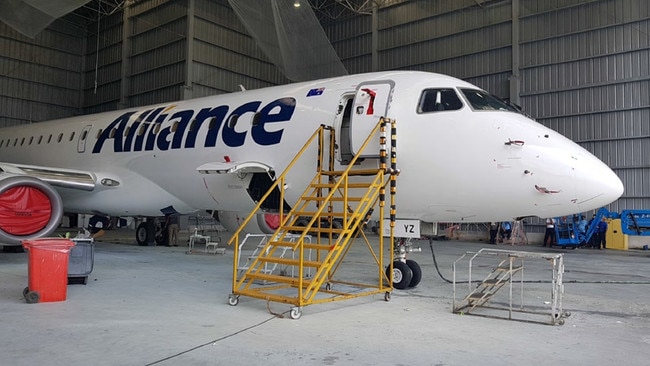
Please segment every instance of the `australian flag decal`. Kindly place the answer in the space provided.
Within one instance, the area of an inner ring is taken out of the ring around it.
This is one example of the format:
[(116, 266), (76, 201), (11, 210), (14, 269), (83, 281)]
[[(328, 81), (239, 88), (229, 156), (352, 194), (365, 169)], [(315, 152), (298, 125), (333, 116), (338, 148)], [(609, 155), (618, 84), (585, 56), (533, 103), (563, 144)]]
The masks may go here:
[(316, 88), (309, 90), (306, 96), (309, 97), (322, 95), (325, 89), (326, 88), (322, 87), (320, 88)]

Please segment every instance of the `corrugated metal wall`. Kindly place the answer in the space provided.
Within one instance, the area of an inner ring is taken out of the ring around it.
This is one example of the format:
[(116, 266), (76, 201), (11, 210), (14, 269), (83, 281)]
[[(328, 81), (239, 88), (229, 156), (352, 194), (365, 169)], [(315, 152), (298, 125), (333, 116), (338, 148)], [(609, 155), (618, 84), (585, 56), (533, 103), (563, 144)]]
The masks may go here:
[(288, 82), (262, 53), (240, 23), (226, 0), (142, 0), (125, 10), (101, 16), (98, 21), (88, 23), (78, 17), (68, 16), (55, 22), (33, 40), (26, 38), (0, 22), (0, 126), (4, 126), (137, 106), (237, 91), (240, 84), (249, 90)]
[(247, 89), (252, 89), (285, 83), (288, 81), (272, 63), (268, 60), (257, 46), (255, 42), (247, 33), (235, 14), (226, 1), (196, 0), (195, 11), (194, 41), (193, 54), (192, 96), (196, 97), (238, 91), (240, 84)]
[[(503, 98), (510, 97), (510, 77), (513, 73), (513, 56), (519, 61), (521, 104), (527, 112), (539, 121), (579, 143), (613, 168), (625, 183), (626, 191), (622, 198), (610, 206), (611, 210), (650, 208), (650, 40), (650, 6), (648, 0), (523, 0), (501, 1), (448, 0), (428, 1), (405, 1), (378, 11), (378, 64), (380, 70), (397, 69), (412, 69), (450, 74), (478, 85)], [(327, 24), (326, 31), (350, 72), (371, 72), (371, 17), (366, 14)], [(519, 1), (519, 15), (519, 55), (513, 55), (512, 1)]]
[(87, 26), (86, 49), (86, 55), (83, 70), (83, 105), (85, 114), (94, 113), (116, 109), (120, 101), (122, 49), (122, 17), (120, 13), (100, 18), (99, 22)]
[(539, 121), (579, 143), (614, 169), (623, 181), (626, 190), (623, 197), (611, 206), (611, 210), (650, 208), (650, 6), (647, 0), (559, 1), (550, 3), (531, 0), (521, 0), (521, 93), (523, 107)]
[(0, 21), (0, 127), (9, 126), (43, 120), (60, 118), (80, 113), (81, 92), (82, 78), (79, 71), (83, 62), (83, 49), (84, 45), (83, 30), (65, 21), (58, 21), (33, 39), (25, 37)]
[[(97, 93), (94, 88), (96, 69), (95, 58), (96, 38), (89, 37), (88, 44), (89, 52), (85, 72), (85, 110), (89, 112), (116, 108), (118, 106), (129, 107), (218, 94), (239, 90), (239, 84), (249, 89), (279, 84), (286, 81), (274, 66), (268, 62), (249, 36), (225, 0), (151, 0), (138, 2), (124, 12), (119, 12), (100, 21), (99, 72)], [(97, 27), (96, 22), (88, 27), (90, 33)]]

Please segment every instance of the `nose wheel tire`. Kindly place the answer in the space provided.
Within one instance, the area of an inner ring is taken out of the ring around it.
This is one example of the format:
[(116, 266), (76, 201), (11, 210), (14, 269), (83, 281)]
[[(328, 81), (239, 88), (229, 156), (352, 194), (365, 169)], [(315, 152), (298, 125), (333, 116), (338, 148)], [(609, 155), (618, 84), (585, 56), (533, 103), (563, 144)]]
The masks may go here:
[[(413, 272), (410, 267), (406, 263), (399, 261), (394, 261), (393, 264), (392, 278), (393, 280), (393, 287), (397, 289), (406, 289), (410, 284), (413, 276)], [(390, 266), (386, 268), (386, 277), (391, 278)]]
[(420, 267), (418, 263), (413, 260), (408, 259), (407, 258), (406, 263), (411, 270), (412, 272), (412, 277), (408, 287), (415, 287), (420, 283), (422, 276), (422, 272)]

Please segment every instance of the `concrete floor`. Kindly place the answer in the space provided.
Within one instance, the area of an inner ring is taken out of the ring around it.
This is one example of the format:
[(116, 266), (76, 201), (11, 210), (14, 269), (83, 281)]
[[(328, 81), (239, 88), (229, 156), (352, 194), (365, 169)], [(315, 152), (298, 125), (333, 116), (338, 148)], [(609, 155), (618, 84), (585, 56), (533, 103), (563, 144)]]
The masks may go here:
[[(236, 307), (226, 304), (231, 291), (232, 253), (230, 247), (225, 255), (187, 254), (185, 247), (139, 247), (133, 244), (113, 244), (109, 242), (129, 242), (109, 233), (95, 247), (94, 268), (87, 285), (69, 285), (66, 302), (26, 304), (22, 292), (28, 281), (26, 253), (0, 253), (0, 365), (253, 365), (496, 365), (648, 365), (650, 355), (650, 253), (645, 251), (579, 250), (545, 249), (549, 253), (563, 253), (565, 266), (563, 308), (571, 314), (564, 325), (545, 325), (452, 313), (453, 288), (437, 274), (428, 241), (419, 241), (423, 252), (410, 255), (422, 266), (423, 280), (415, 289), (393, 291), (391, 301), (385, 302), (383, 294), (305, 307), (301, 318), (293, 321), (286, 315), (289, 305), (242, 297)], [(530, 261), (525, 264), (525, 280), (547, 282), (525, 284), (524, 303), (527, 308), (550, 312), (550, 265), (544, 261)], [(467, 251), (477, 251), (486, 244), (455, 241), (435, 241), (433, 248), (441, 273), (450, 280), (452, 262)], [(364, 253), (355, 247), (348, 257), (351, 263), (341, 269), (352, 276), (363, 266)], [(496, 248), (543, 252), (539, 246), (500, 246)], [(468, 270), (463, 263), (457, 277), (466, 279)], [(457, 289), (466, 294), (465, 284)], [(490, 264), (479, 264), (484, 270)]]

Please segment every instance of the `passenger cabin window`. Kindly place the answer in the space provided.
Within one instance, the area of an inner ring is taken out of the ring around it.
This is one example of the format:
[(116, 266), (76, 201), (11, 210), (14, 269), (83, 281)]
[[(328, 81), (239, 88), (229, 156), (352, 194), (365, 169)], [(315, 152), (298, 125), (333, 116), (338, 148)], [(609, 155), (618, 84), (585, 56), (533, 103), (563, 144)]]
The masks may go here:
[(452, 111), (461, 109), (463, 105), (455, 90), (450, 88), (445, 88), (441, 89), (426, 89), (422, 93), (418, 107), (418, 113), (426, 113), (442, 111)]
[(481, 90), (471, 89), (461, 89), (461, 91), (470, 104), (473, 110), (478, 111), (509, 111), (519, 113), (519, 111), (498, 98), (486, 92)]

